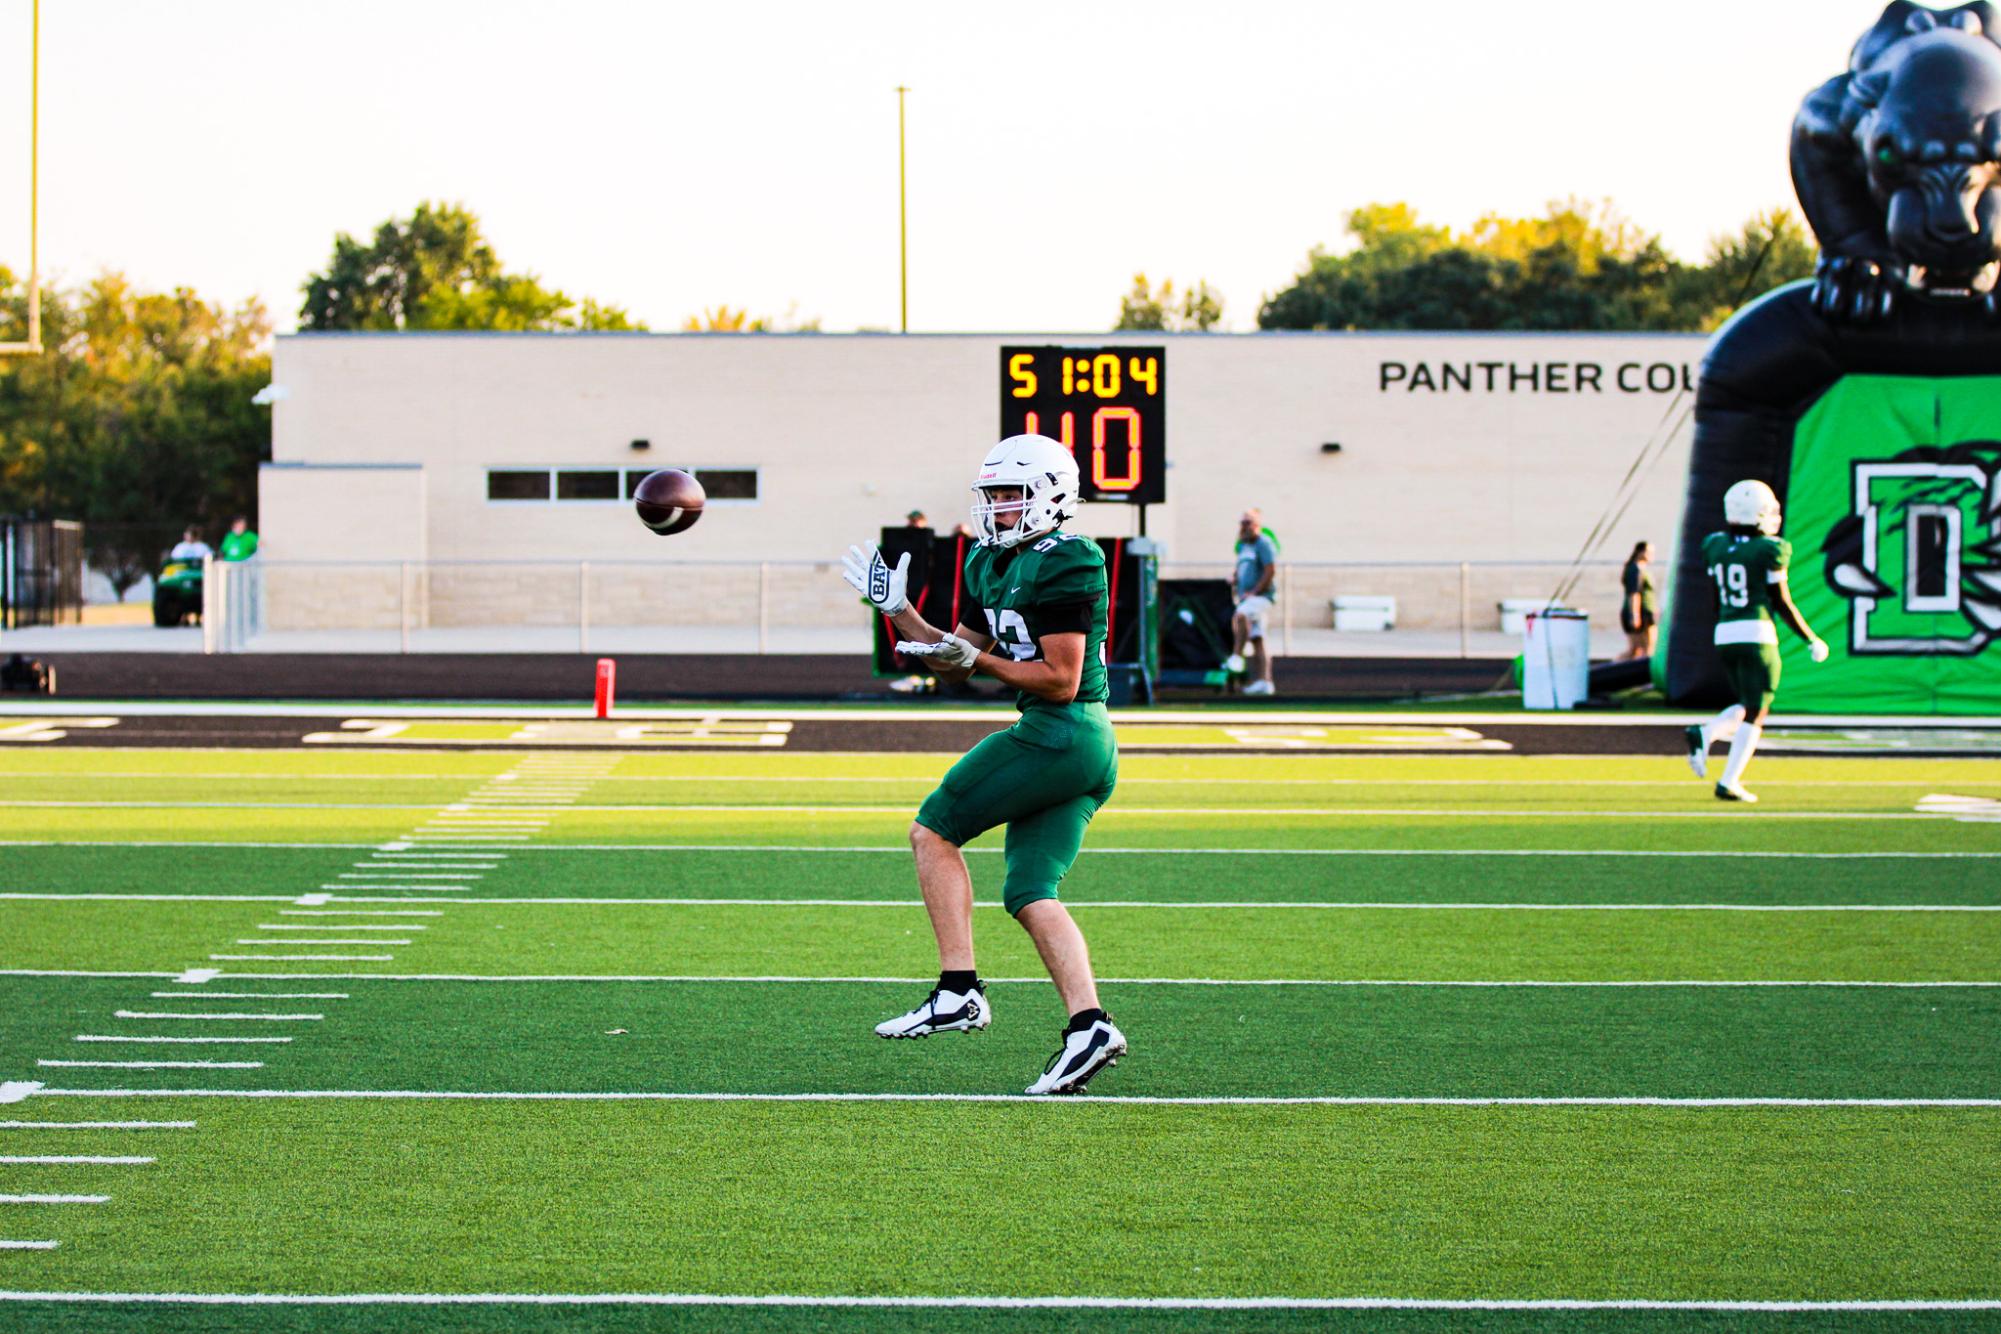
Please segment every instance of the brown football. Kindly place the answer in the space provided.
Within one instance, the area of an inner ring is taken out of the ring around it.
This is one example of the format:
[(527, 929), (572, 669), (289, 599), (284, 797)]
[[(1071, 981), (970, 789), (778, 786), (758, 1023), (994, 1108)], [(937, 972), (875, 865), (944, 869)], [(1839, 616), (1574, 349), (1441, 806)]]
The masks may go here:
[(671, 535), (685, 531), (699, 521), (705, 501), (705, 492), (694, 476), (678, 469), (663, 469), (650, 474), (641, 480), (634, 493), (634, 501), (639, 518), (653, 532), (660, 535)]

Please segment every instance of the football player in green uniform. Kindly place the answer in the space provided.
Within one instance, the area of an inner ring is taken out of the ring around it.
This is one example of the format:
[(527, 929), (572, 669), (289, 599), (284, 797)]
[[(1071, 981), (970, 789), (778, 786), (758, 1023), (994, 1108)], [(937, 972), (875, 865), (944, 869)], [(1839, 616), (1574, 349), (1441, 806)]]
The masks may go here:
[(987, 455), (975, 480), (972, 516), (977, 539), (964, 568), (965, 599), (980, 610), (947, 632), (927, 624), (905, 597), (907, 555), (890, 569), (878, 550), (849, 549), (844, 575), (897, 628), (900, 654), (923, 658), (948, 683), (980, 672), (1015, 688), (1020, 718), (1012, 727), (987, 737), (956, 763), (920, 808), (909, 831), (920, 885), (939, 949), (942, 970), (937, 986), (917, 1008), (876, 1027), (885, 1039), (985, 1029), (993, 1013), (976, 970), (972, 934), (973, 888), (961, 847), (987, 830), (1006, 825), (1004, 905), (1033, 939), (1069, 1016), (1059, 1047), (1027, 1094), (1074, 1094), (1127, 1051), (1127, 1040), (1100, 1005), (1085, 940), (1056, 893), (1080, 848), (1086, 827), (1116, 786), (1117, 764), (1103, 657), (1109, 616), (1104, 556), (1094, 541), (1060, 531), (1077, 506), (1080, 476), (1071, 452), (1047, 436), (1021, 435), (1004, 440)]
[(1719, 799), (1752, 803), (1758, 799), (1741, 785), (1741, 777), (1753, 754), (1778, 687), (1781, 667), (1774, 614), (1807, 641), (1812, 662), (1825, 662), (1828, 646), (1811, 630), (1792, 601), (1786, 584), (1791, 545), (1777, 536), (1783, 517), (1777, 497), (1764, 482), (1748, 479), (1732, 485), (1724, 495), (1725, 529), (1707, 536), (1700, 547), (1705, 566), (1717, 589), (1718, 613), (1714, 639), (1725, 677), (1737, 699), (1708, 724), (1686, 728), (1689, 764), (1698, 778), (1707, 778), (1709, 746), (1717, 739), (1729, 739), (1728, 761), (1714, 792)]

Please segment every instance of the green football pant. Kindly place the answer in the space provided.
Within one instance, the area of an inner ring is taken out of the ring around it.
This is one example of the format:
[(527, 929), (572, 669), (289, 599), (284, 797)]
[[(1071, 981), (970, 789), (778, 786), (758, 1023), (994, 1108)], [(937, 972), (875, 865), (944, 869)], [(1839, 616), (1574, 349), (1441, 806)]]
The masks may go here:
[(1078, 855), (1087, 825), (1115, 789), (1118, 756), (1108, 714), (1102, 704), (1069, 705), (1061, 719), (1026, 717), (1013, 727), (985, 738), (952, 767), (918, 811), (916, 822), (958, 847), (996, 826), (1006, 824), (1004, 905), (1012, 915), (1034, 900), (1057, 898), (1058, 886)]
[(1749, 714), (1771, 708), (1780, 680), (1781, 660), (1777, 645), (1760, 643), (1718, 645), (1718, 653), (1724, 675), (1733, 695)]

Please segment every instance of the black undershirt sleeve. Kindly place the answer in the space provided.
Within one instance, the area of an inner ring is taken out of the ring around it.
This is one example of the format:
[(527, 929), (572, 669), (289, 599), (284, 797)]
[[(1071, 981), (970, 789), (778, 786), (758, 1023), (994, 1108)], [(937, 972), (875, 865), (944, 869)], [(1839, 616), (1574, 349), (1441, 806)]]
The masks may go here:
[(1037, 630), (1042, 634), (1065, 633), (1089, 633), (1094, 603), (1088, 600), (1036, 607)]

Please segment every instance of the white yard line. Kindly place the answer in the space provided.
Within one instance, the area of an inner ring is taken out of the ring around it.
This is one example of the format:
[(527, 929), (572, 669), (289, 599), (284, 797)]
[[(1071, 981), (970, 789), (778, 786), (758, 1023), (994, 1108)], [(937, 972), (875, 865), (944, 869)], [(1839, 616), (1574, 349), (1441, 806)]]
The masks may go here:
[(518, 818), (495, 811), (468, 811), (462, 814), (440, 814), (422, 823), (430, 827), (480, 827), (488, 825), (503, 825), (536, 826), (545, 825), (550, 821), (546, 818), (530, 819)]
[[(1407, 911), (1650, 912), (1835, 913), (2001, 913), (2001, 904), (1850, 904), (1834, 903), (1778, 904), (1696, 902), (1549, 902), (1350, 900), (1103, 900), (1065, 900), (1071, 909)], [(837, 898), (512, 896), (455, 898), (452, 902), (479, 906), (577, 906), (678, 907), (735, 906), (783, 908), (826, 907), (906, 910), (923, 905), (917, 899), (849, 899)], [(426, 924), (375, 925), (334, 922), (315, 924), (260, 924), (258, 929), (272, 931), (423, 931)], [(280, 912), (310, 916), (444, 916), (440, 911), (285, 909)], [(53, 900), (134, 899), (170, 901), (180, 896), (93, 894), (48, 894), (7, 896)], [(414, 889), (455, 892), (452, 886), (354, 885), (350, 889)], [(306, 940), (291, 938), (287, 944), (385, 944), (410, 942)], [(354, 902), (428, 902), (436, 900), (374, 897), (342, 899)], [(999, 909), (1003, 904), (980, 900), (978, 908)], [(188, 896), (190, 900), (217, 901), (215, 896)]]
[(55, 900), (94, 900), (148, 902), (291, 902), (293, 896), (255, 895), (100, 893), (72, 894), (68, 893), (0, 892), (0, 900), (44, 901)]
[[(1528, 818), (1650, 820), (1754, 819), (1760, 821), (1952, 821), (1952, 813), (1857, 811), (1789, 811), (1732, 809), (1663, 810), (1512, 808), (1314, 807), (1216, 806), (1190, 807), (1132, 807), (1113, 804), (1100, 811), (1100, 818), (1229, 816), (1252, 817), (1511, 819)], [(908, 813), (908, 802), (828, 805), (799, 804), (643, 803), (563, 806), (564, 813), (666, 814), (869, 814)], [(316, 803), (144, 801), (10, 801), (13, 808), (121, 809), (359, 810), (435, 810), (425, 805), (323, 802)], [(548, 821), (522, 823), (475, 817), (456, 820), (441, 818), (425, 822), (425, 828), (539, 827)]]
[(103, 1194), (0, 1193), (0, 1204), (56, 1205), (63, 1204), (106, 1204), (112, 1197)]
[(194, 1129), (197, 1123), (191, 1120), (148, 1121), (144, 1120), (84, 1121), (62, 1122), (9, 1120), (0, 1122), (0, 1130), (135, 1130)]
[(1282, 1106), (1511, 1108), (1862, 1109), (1918, 1109), (2001, 1110), (2001, 1098), (1849, 1098), (1589, 1096), (1493, 1097), (1303, 1095), (1299, 1096), (1093, 1095), (1059, 1098), (991, 1093), (638, 1091), (274, 1089), (43, 1089), (36, 1096), (127, 1098), (174, 1098), (197, 1097), (301, 1100), (762, 1102), (771, 1103), (1018, 1103), (1041, 1106)]
[[(427, 930), (429, 925), (421, 923), (373, 924), (340, 922), (306, 924), (259, 924), (257, 929), (268, 931), (324, 931), (333, 930), (345, 932), (363, 931), (400, 932), (411, 932)], [(291, 943), (352, 943), (348, 942), (311, 942), (288, 938)]]
[(149, 1165), (158, 1161), (152, 1156), (110, 1155), (72, 1155), (52, 1154), (30, 1155), (0, 1155), (0, 1164), (15, 1165)]
[(325, 1016), (320, 1013), (217, 1012), (149, 1012), (117, 1010), (113, 1016), (122, 1019), (169, 1020), (310, 1022), (323, 1020)]
[(59, 1242), (52, 1240), (0, 1240), (0, 1250), (53, 1250), (58, 1248)]
[(343, 1000), (351, 998), (349, 993), (303, 992), (237, 992), (215, 991), (156, 991), (149, 994), (153, 998), (182, 999), (258, 999), (267, 1000), (284, 999)]
[[(1255, 775), (1204, 777), (1122, 775), (1118, 785), (1286, 787), (1491, 787), (1515, 789), (1525, 786), (1558, 787), (1692, 789), (1688, 777), (1649, 780), (1500, 776), (1485, 778), (1381, 777), (1325, 777), (1279, 778)], [(606, 774), (581, 784), (523, 781), (476, 794), (471, 801), (496, 801), (524, 794), (580, 792), (602, 782), (633, 784), (696, 783), (779, 785), (937, 785), (937, 773), (896, 775), (724, 774)], [(45, 770), (0, 770), (0, 776), (58, 781), (95, 781), (101, 779), (150, 779), (183, 783), (190, 779), (271, 782), (273, 775), (242, 772), (214, 772), (186, 775), (133, 771), (56, 772)], [(1760, 780), (1761, 789), (1926, 787), (1936, 780), (1904, 779), (1795, 779), (1771, 777)], [(370, 772), (287, 776), (285, 782), (459, 782), (474, 775)], [(1984, 764), (1993, 760), (1980, 757), (1943, 757), (1918, 761), (1927, 764)], [(2001, 781), (1954, 777), (1950, 781), (1962, 786), (2001, 787)], [(1528, 760), (1594, 758), (1669, 759), (1674, 757), (1623, 756), (1618, 757), (1533, 756)], [(1245, 752), (1236, 762), (1252, 764), (1271, 758), (1268, 754)], [(1509, 765), (1519, 767), (1522, 757), (1507, 757)], [(491, 781), (502, 782), (510, 776), (502, 774)], [(1420, 758), (1436, 758), (1432, 753), (1420, 753)]]
[[(1535, 857), (1860, 860), (1998, 859), (2001, 851), (1868, 851), (1688, 850), (1596, 848), (1330, 848), (1086, 846), (1081, 855), (1188, 856), (1421, 857)], [(504, 857), (518, 853), (665, 853), (681, 852), (841, 854), (911, 855), (905, 842), (857, 845), (710, 843), (579, 843), (567, 842), (480, 850), (479, 857)], [(374, 844), (326, 843), (267, 843), (167, 840), (66, 840), (0, 841), (0, 846), (339, 850), (381, 846)], [(450, 858), (466, 855), (463, 851), (411, 851), (404, 856)], [(1000, 846), (965, 847), (966, 854), (1001, 854)], [(287, 896), (224, 895), (199, 896), (169, 896), (255, 899)], [(456, 842), (462, 836), (437, 836), (429, 841)], [(527, 837), (466, 835), (467, 839)]]
[(280, 1044), (294, 1042), (292, 1036), (140, 1036), (79, 1034), (72, 1041), (96, 1043), (180, 1044), (199, 1045), (230, 1044)]
[(225, 809), (317, 810), (340, 809), (398, 811), (428, 811), (437, 809), (434, 805), (419, 803), (247, 802), (207, 801), (109, 801), (11, 800), (7, 803), (10, 808), (92, 809)]
[[(1669, 903), (1568, 903), (1266, 900), (1202, 901), (1090, 900), (1065, 900), (1070, 909), (1149, 909), (1405, 911), (1664, 912), (1823, 913), (2001, 913), (2001, 904), (1795, 904)], [(784, 908), (813, 907), (894, 908), (906, 910), (923, 906), (921, 900), (802, 898), (596, 898), (522, 897), (502, 898), (460, 898), (454, 902), (477, 905), (598, 906), (743, 906)], [(1000, 909), (1003, 904), (983, 900), (974, 907)]]
[(293, 909), (280, 909), (280, 915), (292, 915), (314, 917), (444, 917), (444, 913), (439, 910), (378, 910), (356, 909)]
[[(1554, 988), (1700, 988), (2001, 989), (2001, 980), (1671, 979), (1587, 980), (1495, 979), (1438, 980), (1429, 979), (1138, 978), (1099, 978), (1105, 985), (1235, 987), (1377, 987), (1507, 989)], [(937, 977), (748, 975), (533, 975), (277, 973), (241, 972), (232, 977), (275, 980), (313, 978), (421, 982), (540, 983), (786, 984), (930, 985)], [(1004, 977), (982, 979), (989, 985), (1048, 986), (1048, 977)]]
[(38, 1067), (64, 1068), (170, 1069), (193, 1069), (202, 1068), (225, 1069), (264, 1069), (264, 1062), (254, 1061), (161, 1060), (157, 1061), (97, 1061), (54, 1059), (41, 1059), (36, 1062)]
[(0, 976), (90, 977), (111, 978), (144, 978), (178, 980), (182, 974), (167, 971), (81, 970), (0, 968)]
[(707, 1294), (699, 1293), (342, 1293), (338, 1294), (45, 1292), (0, 1290), (0, 1300), (94, 1304), (169, 1304), (235, 1306), (481, 1306), (513, 1304), (548, 1307), (706, 1307), (739, 1308), (1210, 1311), (1296, 1310), (1301, 1311), (1370, 1310), (1547, 1312), (1652, 1311), (1759, 1313), (1983, 1312), (2001, 1310), (2001, 1299), (1733, 1300), (1510, 1298), (1431, 1299), (1384, 1297), (1199, 1297)]
[(238, 938), (233, 943), (239, 945), (265, 945), (278, 944), (288, 947), (343, 946), (370, 946), (379, 947), (409, 945), (413, 943), (413, 939), (349, 938), (284, 938), (276, 940), (265, 938)]
[(379, 870), (372, 869), (358, 872), (339, 873), (339, 879), (412, 881), (442, 880), (461, 881), (479, 881), (485, 877), (479, 873), (458, 871), (450, 872), (395, 872), (385, 875)]
[[(1107, 985), (1254, 987), (1567, 988), (1722, 988), (1984, 989), (2001, 987), (2001, 980), (1778, 979), (1626, 979), (1622, 980), (1492, 979), (1422, 979), (1164, 978), (1101, 978)], [(526, 983), (803, 984), (929, 985), (937, 976), (655, 975), (541, 974), (516, 975), (351, 973), (329, 971), (275, 972), (232, 970), (225, 976), (243, 981), (320, 981)], [(107, 978), (173, 978), (173, 973), (54, 969), (9, 969), (0, 969), (0, 976)], [(233, 955), (228, 958), (259, 961), (348, 959), (366, 961), (386, 960), (393, 956)], [(984, 978), (989, 985), (1047, 985), (1047, 977)], [(192, 1019), (216, 1019), (217, 1015), (196, 1013), (183, 1016)], [(153, 993), (158, 996), (200, 997), (191, 993)], [(330, 993), (301, 993), (302, 998), (337, 995)], [(263, 993), (210, 993), (217, 997)]]

